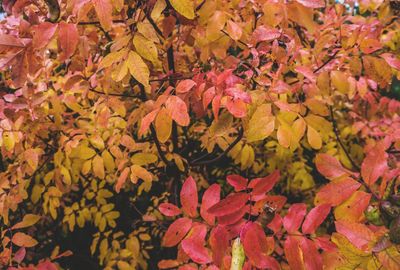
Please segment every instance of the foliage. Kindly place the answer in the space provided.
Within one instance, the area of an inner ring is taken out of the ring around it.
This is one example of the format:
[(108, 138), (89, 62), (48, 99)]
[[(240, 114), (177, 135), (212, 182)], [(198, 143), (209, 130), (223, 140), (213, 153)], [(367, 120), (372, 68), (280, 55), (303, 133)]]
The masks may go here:
[[(71, 262), (82, 257), (103, 269), (233, 269), (400, 269), (400, 190), (399, 186), (400, 120), (399, 84), (400, 78), (400, 7), (395, 1), (383, 0), (344, 1), (343, 5), (332, 0), (152, 0), (148, 1), (94, 0), (5, 0), (1, 2), (6, 15), (0, 25), (0, 209), (1, 231), (0, 266), (9, 269), (72, 269)], [(73, 238), (82, 231), (92, 244), (83, 246), (84, 239)], [(75, 245), (64, 245), (71, 238)]]

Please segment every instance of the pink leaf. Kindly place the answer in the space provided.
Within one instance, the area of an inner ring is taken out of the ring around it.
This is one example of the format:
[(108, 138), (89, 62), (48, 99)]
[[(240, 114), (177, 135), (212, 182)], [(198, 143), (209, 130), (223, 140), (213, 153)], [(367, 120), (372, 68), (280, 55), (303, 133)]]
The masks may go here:
[(248, 180), (245, 178), (239, 175), (228, 175), (227, 178), (228, 183), (233, 187), (236, 192), (242, 191), (246, 189)]
[(215, 219), (214, 215), (209, 214), (207, 210), (212, 206), (219, 202), (220, 200), (220, 193), (221, 187), (217, 184), (213, 184), (204, 192), (201, 205), (200, 212), (201, 216), (208, 224), (213, 225)]
[(324, 176), (329, 179), (337, 178), (342, 176), (346, 174), (350, 174), (351, 172), (343, 167), (337, 159), (328, 154), (317, 154), (315, 160), (316, 166), (319, 172)]
[(176, 88), (176, 92), (179, 93), (186, 93), (192, 89), (196, 84), (193, 80), (187, 79), (186, 80), (180, 81), (177, 86)]
[(111, 29), (112, 21), (112, 13), (113, 7), (111, 1), (112, 0), (92, 0), (92, 2), (101, 25), (104, 29), (105, 31), (109, 31)]
[(315, 232), (315, 231), (326, 218), (331, 210), (331, 206), (328, 204), (322, 204), (317, 206), (311, 210), (310, 211), (306, 217), (302, 226), (302, 232), (305, 234), (311, 234)]
[(223, 227), (218, 225), (217, 227), (213, 228), (210, 234), (209, 240), (210, 246), (212, 250), (213, 258), (214, 263), (219, 266), (222, 264), (222, 261), (227, 250), (229, 246), (229, 236), (227, 230)]
[(180, 198), (183, 212), (190, 216), (191, 217), (196, 217), (197, 213), (198, 197), (196, 184), (194, 180), (191, 176), (189, 176), (184, 183), (181, 190), (180, 194)]
[(274, 246), (269, 242), (268, 242), (264, 231), (258, 223), (252, 223), (245, 229), (247, 229), (244, 235), (243, 244), (244, 250), (246, 255), (254, 266), (261, 268), (276, 269), (280, 269), (279, 264), (271, 257), (267, 255), (274, 250)]
[(373, 185), (378, 179), (380, 177), (385, 173), (388, 168), (387, 161), (388, 155), (381, 145), (382, 144), (378, 144), (368, 152), (361, 166), (361, 175), (364, 181), (369, 185)]
[(185, 126), (189, 125), (190, 119), (188, 113), (188, 109), (186, 104), (182, 99), (177, 96), (170, 96), (167, 100), (165, 104), (166, 107), (170, 114), (172, 119), (177, 122), (180, 126)]
[(150, 113), (143, 117), (139, 131), (139, 136), (141, 136), (146, 133), (152, 123), (155, 119), (159, 110), (160, 109), (157, 109), (150, 112)]
[(302, 251), (305, 256), (303, 257), (305, 268), (305, 269), (310, 270), (322, 270), (323, 268), (323, 263), (321, 254), (319, 253), (317, 248), (314, 242), (304, 237), (301, 240), (300, 244), (301, 248)]
[(173, 217), (171, 216), (175, 216), (181, 214), (181, 210), (175, 205), (170, 203), (161, 203), (159, 206), (159, 210), (163, 215)]
[(284, 218), (283, 221), (284, 228), (290, 233), (295, 232), (298, 230), (303, 220), (307, 210), (307, 208), (306, 204), (302, 203), (295, 203), (297, 204), (293, 204), (289, 209), (288, 212)]
[(291, 270), (301, 270), (306, 269), (304, 266), (303, 260), (303, 256), (302, 252), (300, 248), (300, 244), (298, 239), (292, 236), (288, 236), (284, 244), (284, 250), (286, 258), (289, 264)]
[(315, 200), (315, 204), (322, 204), (326, 203), (331, 205), (336, 206), (340, 204), (348, 198), (362, 185), (350, 177), (345, 177), (347, 178), (338, 179), (331, 182), (324, 186), (316, 195)]
[(48, 22), (43, 22), (42, 24), (36, 25), (31, 28), (34, 33), (33, 37), (32, 44), (35, 49), (40, 49), (46, 46), (54, 35), (56, 30), (57, 30), (57, 24), (53, 24)]
[(79, 36), (77, 28), (78, 27), (74, 24), (69, 24), (64, 22), (60, 22), (59, 25), (58, 41), (62, 51), (61, 57), (60, 57), (62, 62), (63, 61), (71, 57), (75, 51), (79, 41)]
[(386, 62), (392, 67), (398, 70), (400, 70), (400, 59), (397, 58), (396, 55), (388, 53), (383, 53), (385, 54), (381, 54), (380, 56), (385, 59)]
[(266, 177), (253, 179), (250, 184), (249, 187), (253, 187), (252, 196), (264, 195), (266, 193), (270, 191), (279, 179), (280, 178), (280, 174), (279, 170), (275, 170), (273, 173), (267, 176)]
[(299, 3), (306, 7), (313, 8), (320, 8), (325, 7), (325, 1), (323, 0), (295, 0)]
[(375, 237), (373, 233), (366, 225), (359, 223), (351, 223), (347, 221), (336, 221), (335, 224), (337, 232), (345, 236), (353, 245), (362, 250), (366, 250), (368, 249), (368, 245), (375, 239)]

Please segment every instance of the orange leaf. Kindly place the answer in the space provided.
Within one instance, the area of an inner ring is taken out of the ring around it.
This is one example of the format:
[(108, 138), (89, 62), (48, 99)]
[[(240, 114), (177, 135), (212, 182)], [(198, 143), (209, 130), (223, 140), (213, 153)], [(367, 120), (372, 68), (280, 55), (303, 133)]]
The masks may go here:
[(12, 241), (15, 245), (23, 247), (32, 247), (38, 244), (38, 243), (34, 238), (24, 233), (18, 232), (14, 234), (12, 238)]

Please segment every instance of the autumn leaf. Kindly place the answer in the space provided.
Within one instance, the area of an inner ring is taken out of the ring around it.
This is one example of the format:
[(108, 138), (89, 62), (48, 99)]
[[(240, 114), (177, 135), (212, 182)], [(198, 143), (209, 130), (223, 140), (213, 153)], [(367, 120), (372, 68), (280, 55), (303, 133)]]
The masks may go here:
[(329, 179), (333, 179), (346, 175), (351, 174), (351, 172), (343, 167), (337, 159), (328, 154), (317, 154), (315, 160), (316, 165), (319, 172), (324, 176)]
[(58, 41), (62, 51), (61, 57), (61, 61), (64, 61), (69, 58), (73, 55), (76, 49), (79, 42), (79, 35), (77, 27), (75, 24), (68, 24), (64, 22), (60, 22), (58, 26), (59, 31), (58, 34)]
[(227, 32), (232, 39), (236, 41), (240, 39), (242, 35), (242, 30), (240, 26), (234, 22), (230, 20), (227, 23)]
[(196, 84), (193, 80), (187, 79), (179, 82), (176, 88), (176, 92), (180, 94), (189, 92)]
[(208, 209), (220, 201), (220, 193), (221, 189), (219, 185), (217, 184), (213, 184), (204, 192), (200, 209), (200, 214), (201, 216), (208, 224), (213, 225), (214, 223), (214, 219), (215, 219), (213, 215), (208, 213)]
[(325, 7), (325, 1), (321, 0), (295, 0), (299, 3), (305, 6), (305, 7), (314, 8), (320, 8)]
[(304, 265), (303, 259), (303, 253), (300, 247), (300, 244), (298, 239), (292, 236), (288, 236), (284, 243), (284, 251), (290, 267), (290, 269), (297, 270), (304, 270), (306, 269)]
[(21, 222), (17, 223), (14, 225), (12, 227), (13, 230), (18, 229), (29, 227), (35, 224), (39, 221), (41, 217), (37, 215), (31, 214), (26, 214)]
[(106, 31), (107, 31), (111, 30), (112, 22), (112, 11), (113, 7), (111, 1), (109, 0), (92, 0), (92, 2), (101, 25), (104, 29)]
[(334, 180), (321, 188), (321, 189), (316, 195), (314, 201), (316, 205), (323, 204), (329, 204), (333, 206), (337, 206), (343, 202), (348, 198), (357, 190), (360, 188), (361, 184), (349, 177), (344, 177), (346, 178), (341, 178)]
[(166, 108), (170, 114), (172, 119), (182, 126), (186, 126), (189, 125), (190, 119), (188, 114), (188, 110), (187, 106), (183, 100), (177, 96), (170, 96), (167, 100), (165, 104)]
[(158, 140), (162, 143), (165, 143), (169, 138), (171, 134), (172, 130), (172, 120), (167, 110), (168, 109), (162, 108), (158, 113), (155, 119), (155, 127)]
[(169, 0), (169, 1), (172, 6), (178, 13), (191, 20), (195, 18), (194, 8), (194, 4), (192, 0)]
[(180, 218), (176, 220), (169, 226), (169, 227), (164, 236), (162, 244), (166, 247), (172, 247), (178, 244), (185, 236), (188, 233), (192, 226), (192, 220), (188, 218)]
[(372, 231), (365, 225), (361, 223), (354, 223), (346, 221), (336, 221), (335, 224), (337, 232), (345, 236), (353, 245), (362, 250), (368, 250), (370, 246), (375, 239), (375, 237)]
[(190, 175), (185, 181), (182, 186), (182, 188), (180, 194), (180, 198), (183, 212), (191, 217), (196, 217), (197, 215), (198, 196), (197, 191), (196, 183)]
[(236, 192), (242, 191), (246, 189), (248, 181), (249, 180), (239, 175), (228, 175), (227, 178), (226, 177), (228, 183), (233, 187)]
[(140, 83), (144, 86), (147, 87), (149, 86), (149, 79), (150, 73), (148, 68), (146, 64), (143, 60), (136, 52), (130, 50), (127, 61), (127, 66), (131, 75)]
[(242, 208), (246, 203), (248, 199), (248, 194), (241, 192), (233, 194), (222, 200), (208, 209), (208, 213), (209, 213), (216, 216), (221, 216), (230, 214)]
[(12, 237), (12, 242), (16, 245), (22, 247), (32, 247), (37, 245), (38, 243), (35, 239), (30, 236), (26, 234), (21, 232), (16, 232)]
[(172, 204), (168, 203), (161, 203), (158, 208), (161, 213), (166, 216), (175, 216), (181, 214), (181, 210), (176, 206)]
[(388, 168), (387, 161), (388, 155), (381, 145), (379, 144), (369, 151), (363, 162), (361, 166), (361, 175), (364, 181), (369, 185), (374, 184), (378, 179), (378, 178), (382, 176)]
[(315, 233), (315, 231), (327, 217), (332, 207), (328, 204), (321, 204), (310, 210), (310, 211), (307, 215), (303, 223), (302, 228), (302, 232), (305, 234), (310, 234)]
[(293, 204), (289, 209), (287, 214), (286, 215), (283, 220), (283, 225), (286, 230), (290, 233), (295, 232), (299, 229), (302, 222), (306, 214), (307, 207), (306, 204), (302, 203), (296, 203), (298, 204)]
[(343, 220), (353, 222), (360, 222), (364, 216), (364, 212), (367, 208), (369, 204), (372, 194), (361, 191), (355, 191), (349, 198), (335, 209), (334, 212), (336, 220)]

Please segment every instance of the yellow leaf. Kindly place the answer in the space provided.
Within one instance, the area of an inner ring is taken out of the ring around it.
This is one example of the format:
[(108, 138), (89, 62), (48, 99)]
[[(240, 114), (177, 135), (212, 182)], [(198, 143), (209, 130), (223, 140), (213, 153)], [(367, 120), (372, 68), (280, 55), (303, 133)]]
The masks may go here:
[(286, 124), (282, 122), (278, 129), (277, 134), (278, 141), (280, 145), (286, 148), (290, 147), (291, 137), (293, 134), (291, 128)]
[(145, 86), (149, 86), (149, 79), (150, 73), (148, 68), (146, 64), (142, 59), (136, 52), (131, 51), (126, 62), (127, 63), (130, 74), (140, 83)]
[(80, 144), (77, 148), (73, 149), (70, 156), (72, 158), (79, 158), (85, 160), (90, 159), (97, 153), (93, 149), (84, 144)]
[(128, 62), (126, 61), (122, 61), (113, 71), (111, 76), (114, 81), (118, 82), (124, 79), (125, 77), (128, 73)]
[(12, 238), (12, 242), (16, 245), (22, 247), (32, 247), (38, 244), (38, 243), (34, 238), (24, 233), (18, 232), (14, 234)]
[(40, 185), (35, 185), (32, 190), (31, 199), (31, 200), (35, 205), (38, 202), (41, 197), (43, 192), (44, 192), (45, 189), (44, 186)]
[(102, 156), (105, 168), (106, 168), (107, 172), (113, 172), (115, 170), (115, 166), (114, 159), (107, 149), (102, 152)]
[(11, 228), (13, 229), (19, 229), (31, 226), (35, 224), (40, 220), (40, 216), (32, 214), (27, 214), (22, 218), (24, 219), (20, 222), (16, 224)]
[(156, 119), (155, 120), (155, 124), (156, 132), (158, 140), (162, 143), (165, 143), (169, 138), (171, 134), (172, 128), (172, 119), (169, 115), (168, 111), (164, 108), (162, 108), (157, 115)]
[(119, 261), (117, 262), (118, 270), (128, 270), (132, 269), (131, 265), (128, 263), (124, 261)]
[(109, 67), (113, 64), (120, 61), (126, 52), (126, 50), (121, 50), (117, 52), (112, 52), (106, 55), (101, 61), (98, 68), (100, 69)]
[(67, 168), (66, 168), (63, 166), (60, 167), (60, 172), (63, 177), (62, 179), (65, 184), (67, 185), (71, 185), (71, 177), (70, 173)]
[(136, 154), (132, 156), (131, 161), (134, 164), (139, 166), (146, 165), (156, 162), (158, 158), (156, 157), (158, 156), (150, 153), (136, 153)]
[(245, 255), (244, 250), (239, 237), (235, 239), (233, 243), (232, 250), (231, 266), (230, 270), (240, 270), (242, 269), (245, 258)]
[(322, 146), (322, 141), (321, 136), (315, 129), (308, 125), (307, 130), (307, 138), (309, 143), (313, 149), (320, 149)]
[(89, 140), (90, 144), (94, 146), (96, 148), (100, 150), (104, 149), (105, 146), (104, 143), (103, 139), (97, 134), (93, 135), (89, 138)]
[(271, 104), (264, 104), (259, 106), (255, 112), (252, 116), (249, 122), (249, 128), (247, 132), (247, 142), (253, 142), (262, 140), (266, 138), (274, 131), (275, 125), (275, 117), (271, 116)]
[(345, 94), (349, 91), (349, 87), (348, 76), (347, 74), (341, 71), (332, 71), (331, 74), (331, 78), (333, 86), (340, 92), (343, 94)]
[(192, 20), (195, 16), (194, 9), (194, 4), (192, 0), (171, 0), (169, 1), (174, 9), (179, 13), (185, 17)]
[(96, 155), (93, 159), (93, 172), (95, 176), (101, 179), (104, 179), (105, 175), (104, 166), (104, 162), (102, 158), (98, 155)]
[(152, 174), (147, 171), (147, 170), (140, 166), (136, 165), (132, 165), (131, 168), (131, 173), (135, 176), (145, 181), (146, 182), (151, 182), (152, 180)]
[(138, 54), (145, 59), (151, 61), (154, 65), (158, 66), (160, 62), (158, 58), (158, 52), (154, 42), (146, 38), (140, 34), (136, 34), (133, 39), (133, 43)]
[(158, 0), (154, 6), (152, 11), (151, 14), (151, 18), (155, 21), (157, 21), (160, 17), (162, 13), (165, 9), (167, 6), (165, 0)]
[(12, 132), (5, 131), (4, 133), (3, 131), (3, 143), (7, 151), (11, 151), (14, 148), (15, 144), (15, 139)]

